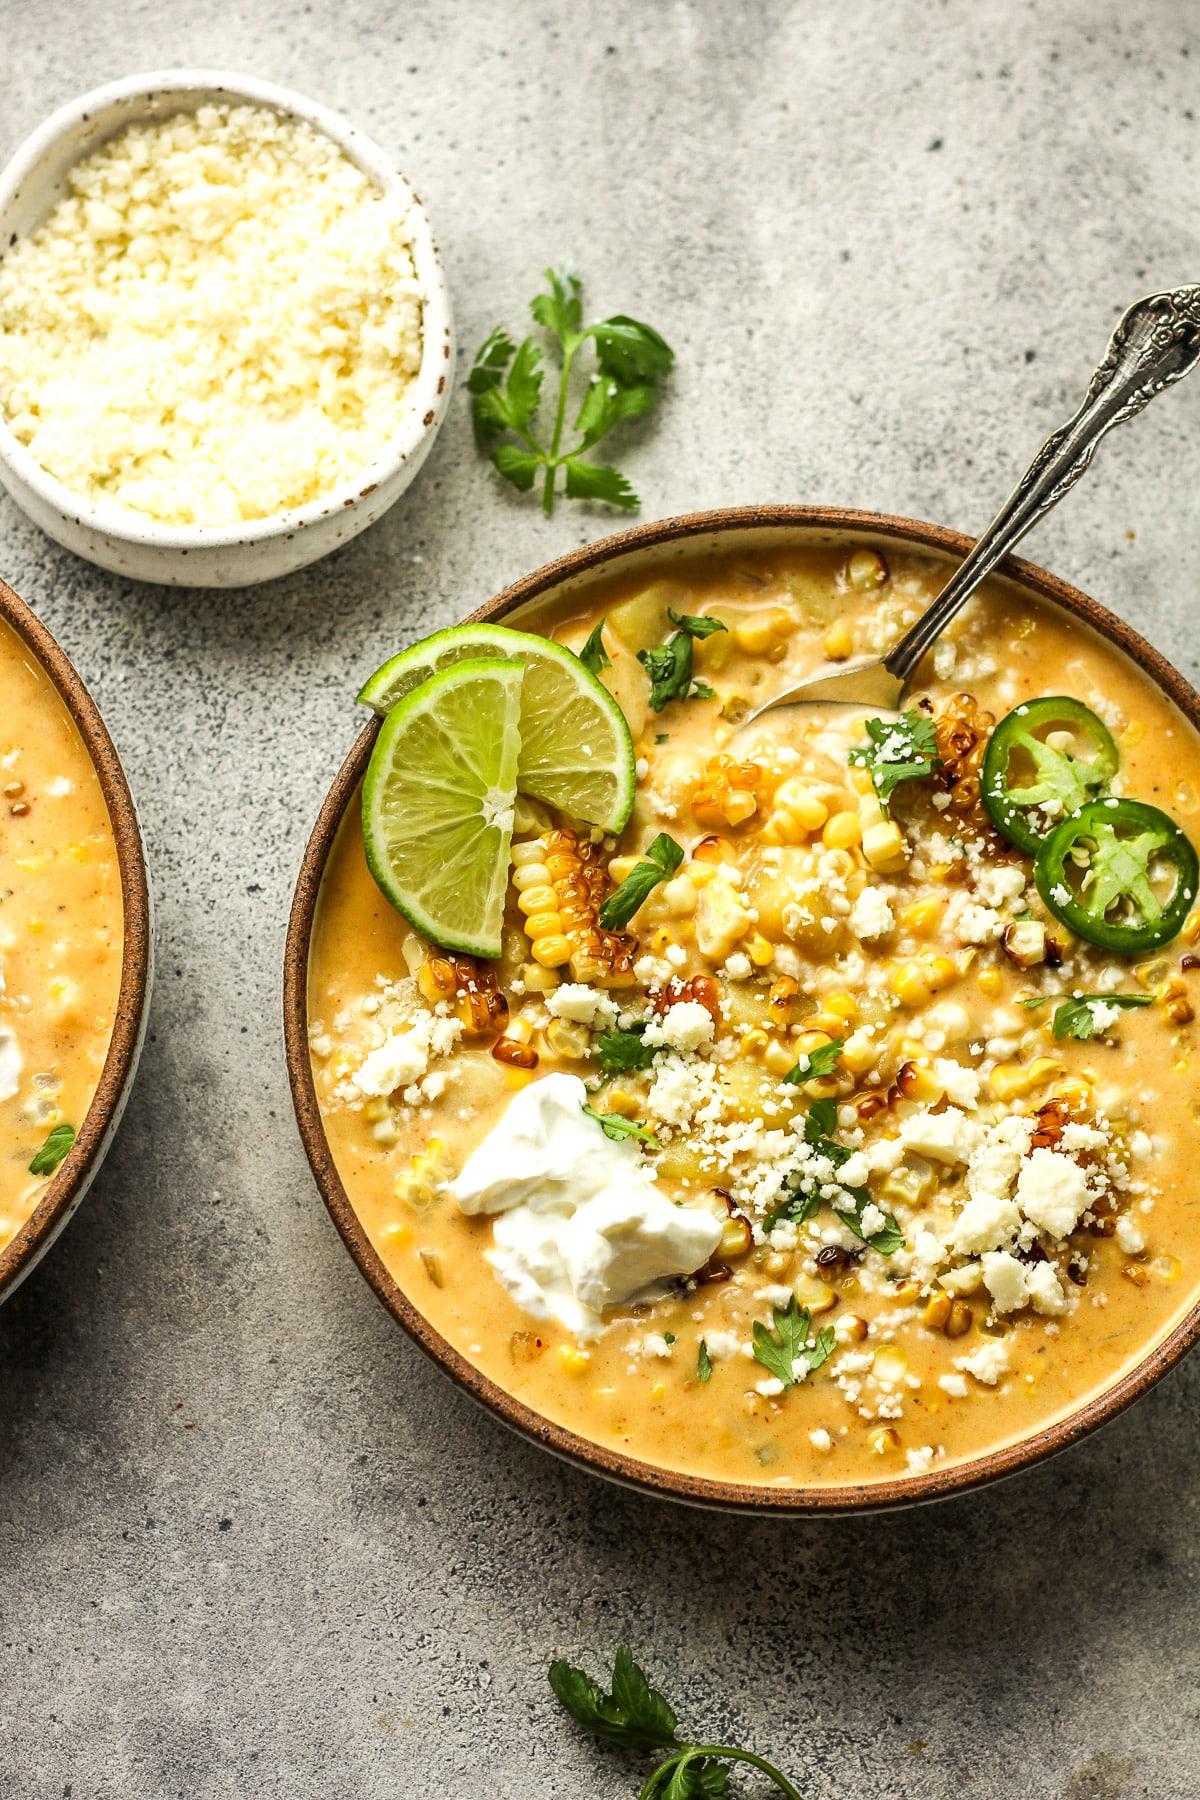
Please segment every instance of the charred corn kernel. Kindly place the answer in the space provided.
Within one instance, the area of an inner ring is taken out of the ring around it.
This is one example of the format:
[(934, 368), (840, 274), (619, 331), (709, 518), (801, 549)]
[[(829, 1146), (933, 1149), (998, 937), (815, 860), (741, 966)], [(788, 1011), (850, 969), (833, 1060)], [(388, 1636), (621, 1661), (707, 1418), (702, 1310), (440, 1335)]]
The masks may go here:
[(911, 904), (901, 912), (899, 922), (903, 928), (918, 935), (925, 936), (931, 935), (936, 929), (945, 910), (945, 901), (937, 896), (928, 896)]
[(1120, 1273), (1134, 1285), (1140, 1288), (1146, 1286), (1150, 1278), (1149, 1271), (1143, 1266), (1132, 1263), (1123, 1266)]
[(772, 1039), (763, 1051), (763, 1062), (771, 1073), (781, 1076), (788, 1075), (795, 1064), (795, 1057), (790, 1048)]
[(797, 1301), (813, 1315), (823, 1314), (831, 1310), (837, 1305), (838, 1297), (834, 1289), (821, 1278), (801, 1273), (792, 1284)]
[(888, 580), (888, 570), (883, 558), (874, 550), (864, 548), (854, 552), (848, 560), (846, 573), (850, 586), (858, 591), (870, 591), (883, 585)]
[(523, 1071), (531, 1071), (537, 1068), (539, 1061), (539, 1054), (528, 1041), (523, 1041), (514, 1036), (511, 1030), (500, 1036), (492, 1047), (491, 1054), (494, 1060), (508, 1068)]
[[(841, 1314), (833, 1326), (839, 1343), (863, 1341), (868, 1334), (868, 1322), (856, 1313)], [(849, 1283), (843, 1283), (843, 1293), (849, 1292)]]
[(882, 820), (865, 826), (862, 835), (862, 848), (864, 856), (872, 868), (881, 873), (894, 873), (903, 869), (907, 861), (907, 847), (899, 827), (894, 820)]
[(1025, 970), (1045, 961), (1047, 938), (1045, 924), (1035, 920), (1013, 921), (1005, 929), (1001, 941), (1003, 952), (1018, 969)]
[(989, 969), (981, 972), (978, 978), (978, 986), (981, 993), (988, 998), (996, 998), (1003, 990), (1003, 981), (998, 971)]
[(841, 1061), (853, 1074), (861, 1074), (872, 1068), (878, 1060), (882, 1052), (882, 1045), (876, 1043), (873, 1034), (861, 1029), (851, 1034), (844, 1045)]
[(550, 886), (551, 879), (550, 872), (544, 863), (527, 863), (515, 869), (512, 883), (519, 893), (523, 894), (528, 891), (547, 887), (553, 897), (553, 890)]
[(793, 1002), (799, 993), (799, 984), (792, 976), (781, 976), (773, 982), (769, 991), (768, 1002), (773, 1017), (778, 1024), (785, 1025), (791, 1022), (794, 1010)]
[(730, 862), (735, 854), (735, 848), (732, 842), (717, 835), (709, 835), (698, 842), (691, 851), (691, 858), (694, 863), (719, 866), (724, 863)]
[(791, 813), (808, 833), (816, 833), (825, 823), (829, 816), (827, 806), (806, 782), (797, 777), (791, 777), (781, 783), (774, 796), (775, 806)]
[(950, 1317), (952, 1303), (950, 1295), (943, 1290), (938, 1290), (929, 1300), (922, 1314), (922, 1323), (928, 1328), (934, 1330), (942, 1330)]
[(557, 915), (558, 901), (555, 888), (547, 882), (530, 886), (519, 893), (518, 900), (518, 908), (528, 918), (548, 912)]
[(895, 1429), (886, 1425), (871, 1432), (868, 1439), (872, 1452), (881, 1455), (885, 1455), (897, 1451), (900, 1445), (900, 1438)]
[(914, 1063), (905, 1063), (896, 1080), (905, 1098), (926, 1105), (932, 1105), (943, 1099), (945, 1092), (944, 1084), (938, 1080), (931, 1067), (926, 1062)]
[(744, 947), (752, 963), (759, 968), (765, 968), (774, 960), (775, 948), (761, 933), (754, 931), (744, 941)]
[(511, 859), (514, 867), (519, 868), (542, 862), (545, 852), (545, 838), (539, 838), (529, 842), (513, 843), (511, 847)]
[(1063, 1065), (1049, 1058), (1037, 1058), (1027, 1066), (1011, 1062), (996, 1064), (989, 1076), (989, 1085), (994, 1096), (1002, 1101), (1027, 1095), (1064, 1073)]
[(739, 1215), (730, 1215), (723, 1223), (717, 1254), (720, 1258), (737, 1257), (747, 1254), (753, 1245), (753, 1236), (751, 1228), (747, 1220)]
[(850, 627), (844, 620), (838, 620), (827, 629), (824, 639), (823, 646), (826, 657), (834, 661), (846, 660), (852, 655), (854, 648), (854, 636)]
[(956, 1299), (952, 1304), (949, 1315), (943, 1328), (948, 1337), (958, 1337), (970, 1330), (974, 1322), (974, 1316), (971, 1308), (962, 1299)]
[(585, 1374), (589, 1370), (591, 1359), (589, 1353), (576, 1345), (561, 1345), (558, 1352), (561, 1364), (566, 1373), (577, 1376)]
[(545, 968), (557, 968), (568, 962), (572, 954), (572, 946), (570, 941), (565, 935), (557, 934), (540, 938), (532, 947), (532, 953), (536, 962)]
[(862, 826), (856, 813), (848, 811), (835, 812), (828, 820), (822, 831), (822, 841), (828, 848), (849, 850), (860, 843), (862, 839)]
[(551, 993), (559, 984), (559, 978), (551, 967), (544, 967), (534, 963), (521, 965), (520, 978), (527, 993)]
[(545, 1029), (544, 1035), (547, 1046), (552, 1053), (568, 1060), (583, 1060), (588, 1057), (590, 1049), (590, 1038), (586, 1027), (577, 1023), (553, 1018)]

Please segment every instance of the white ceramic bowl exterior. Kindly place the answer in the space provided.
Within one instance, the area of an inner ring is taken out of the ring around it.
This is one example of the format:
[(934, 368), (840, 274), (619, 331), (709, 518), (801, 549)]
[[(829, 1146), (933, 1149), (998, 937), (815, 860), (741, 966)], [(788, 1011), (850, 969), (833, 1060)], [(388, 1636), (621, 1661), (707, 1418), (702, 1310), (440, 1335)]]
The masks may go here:
[(48, 474), (17, 440), (0, 414), (0, 480), (27, 514), (54, 540), (102, 567), (133, 578), (174, 585), (233, 588), (287, 574), (323, 556), (367, 528), (393, 504), (422, 466), (444, 417), (452, 391), (455, 353), (449, 297), (429, 222), (410, 185), (373, 142), (337, 114), (289, 90), (246, 77), (210, 71), (175, 70), (132, 77), (103, 86), (58, 110), (25, 142), (0, 176), (0, 245), (30, 234), (67, 190), (69, 170), (128, 124), (193, 110), (207, 103), (249, 102), (303, 118), (334, 140), (383, 193), (400, 195), (409, 204), (414, 262), (423, 297), (423, 352), (410, 406), (398, 434), (360, 475), (305, 506), (267, 519), (220, 527), (166, 527), (128, 512), (116, 522)]

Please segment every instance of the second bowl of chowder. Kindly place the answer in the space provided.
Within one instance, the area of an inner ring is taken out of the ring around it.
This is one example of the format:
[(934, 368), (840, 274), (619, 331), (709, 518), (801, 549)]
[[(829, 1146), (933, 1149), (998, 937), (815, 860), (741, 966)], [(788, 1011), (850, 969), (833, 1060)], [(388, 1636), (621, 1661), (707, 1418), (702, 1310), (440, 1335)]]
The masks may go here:
[(0, 582), (0, 1299), (6, 1297), (43, 1254), (85, 1195), (119, 1123), (141, 1050), (151, 981), (150, 895), (136, 812), (119, 759), (94, 703), (59, 646), (21, 600)]
[[(290, 924), (285, 1001), (289, 1062), (301, 1129), (324, 1198), (366, 1277), (424, 1350), (510, 1424), (567, 1458), (642, 1488), (701, 1503), (777, 1511), (846, 1511), (945, 1495), (1031, 1464), (1111, 1417), (1183, 1354), (1200, 1330), (1200, 1253), (1187, 1174), (1196, 1149), (1194, 1009), (1200, 915), (1192, 911), (1177, 939), (1145, 955), (1098, 948), (1066, 929), (1039, 899), (1030, 859), (993, 829), (979, 802), (979, 764), (997, 723), (1040, 696), (1069, 695), (1105, 724), (1120, 753), (1110, 792), (1161, 808), (1188, 834), (1200, 832), (1200, 744), (1195, 693), (1136, 633), (1056, 578), (1018, 561), (988, 583), (939, 644), (906, 703), (932, 725), (940, 767), (881, 806), (857, 751), (870, 709), (780, 710), (740, 733), (745, 713), (822, 662), (884, 650), (932, 599), (969, 540), (913, 521), (805, 508), (766, 508), (672, 520), (587, 547), (530, 576), (476, 614), (580, 648), (602, 620), (610, 665), (600, 675), (626, 714), (637, 754), (637, 803), (619, 842), (536, 808), (518, 809), (503, 956), (485, 965), (426, 946), (386, 901), (365, 866), (357, 799), (377, 727), (363, 731), (325, 803), (305, 860)], [(654, 712), (638, 652), (671, 634), (670, 614), (720, 621), (694, 648), (699, 693)], [(677, 841), (684, 859), (618, 934), (599, 932), (593, 912), (660, 832)], [(651, 1135), (613, 1141), (583, 1103)], [(1077, 1035), (1060, 1028), (1068, 999), (1087, 1015)]]

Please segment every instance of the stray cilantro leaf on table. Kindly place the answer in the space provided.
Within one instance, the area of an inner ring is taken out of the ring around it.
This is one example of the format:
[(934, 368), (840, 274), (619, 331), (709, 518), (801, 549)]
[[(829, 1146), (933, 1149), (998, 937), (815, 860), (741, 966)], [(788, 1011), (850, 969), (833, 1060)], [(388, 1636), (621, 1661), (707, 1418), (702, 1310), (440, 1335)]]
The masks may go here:
[(683, 848), (666, 833), (660, 833), (622, 883), (603, 903), (597, 916), (602, 930), (620, 931), (626, 926), (654, 888), (675, 874), (684, 860)]
[(634, 1136), (656, 1151), (661, 1148), (659, 1141), (646, 1127), (619, 1114), (613, 1113), (602, 1114), (585, 1103), (582, 1108), (584, 1114), (599, 1124), (607, 1137), (617, 1142)]
[(1055, 998), (1061, 1000), (1053, 1015), (1053, 1034), (1056, 1041), (1071, 1037), (1083, 1042), (1104, 1034), (1115, 1022), (1115, 1015), (1118, 1011), (1151, 1005), (1153, 995), (1112, 993), (1103, 995), (1037, 996), (1022, 1000), (1021, 1005), (1032, 1011)]
[[(544, 375), (541, 349), (532, 335), (516, 346), (502, 326), (494, 329), (479, 351), (467, 382), (477, 445), (490, 456), (498, 472), (524, 493), (541, 480), (544, 512), (552, 513), (558, 472), (562, 470), (567, 498), (596, 500), (625, 509), (637, 508), (639, 499), (618, 469), (585, 459), (585, 454), (623, 421), (642, 416), (653, 407), (675, 359), (671, 349), (655, 329), (622, 313), (588, 326), (583, 324), (581, 282), (565, 270), (546, 270), (549, 292), (536, 295), (529, 307), (535, 322), (555, 338), (562, 362), (549, 444), (535, 436), (534, 423), (540, 405)], [(597, 365), (588, 380), (572, 427), (579, 439), (569, 447), (563, 446), (574, 362), (590, 339)]]
[(70, 1151), (75, 1141), (76, 1133), (71, 1124), (63, 1123), (53, 1127), (29, 1163), (29, 1172), (37, 1176), (51, 1176)]
[[(769, 1330), (759, 1320), (753, 1323), (753, 1357), (787, 1388), (793, 1387), (827, 1360), (836, 1346), (836, 1335), (832, 1327), (823, 1327), (812, 1341), (811, 1316), (808, 1308), (800, 1308), (794, 1294), (785, 1309), (774, 1307), (772, 1311), (774, 1330)], [(802, 1365), (802, 1372), (797, 1376), (796, 1364)]]
[(670, 701), (692, 698), (714, 698), (714, 690), (707, 684), (693, 679), (693, 640), (701, 640), (728, 629), (720, 620), (677, 614), (668, 608), (668, 616), (677, 629), (665, 643), (654, 648), (640, 650), (637, 654), (651, 680), (651, 707), (656, 712), (661, 712)]
[(941, 764), (933, 721), (918, 711), (907, 711), (890, 721), (875, 717), (863, 722), (870, 743), (849, 752), (849, 763), (868, 768), (880, 804), (886, 811), (895, 788), (903, 782), (931, 776)]
[(661, 1047), (645, 1043), (643, 1037), (649, 1021), (637, 1021), (631, 1027), (600, 1035), (596, 1042), (597, 1059), (602, 1072), (609, 1075), (649, 1069)]
[(713, 1744), (695, 1745), (680, 1740), (676, 1713), (662, 1693), (652, 1687), (626, 1647), (620, 1648), (614, 1662), (611, 1692), (606, 1693), (586, 1672), (561, 1659), (551, 1665), (548, 1678), (556, 1698), (577, 1723), (593, 1735), (639, 1756), (667, 1750), (670, 1754), (658, 1764), (640, 1790), (639, 1800), (729, 1800), (729, 1764), (745, 1763), (769, 1778), (785, 1800), (802, 1800), (799, 1792), (777, 1767), (759, 1755), (735, 1746)]

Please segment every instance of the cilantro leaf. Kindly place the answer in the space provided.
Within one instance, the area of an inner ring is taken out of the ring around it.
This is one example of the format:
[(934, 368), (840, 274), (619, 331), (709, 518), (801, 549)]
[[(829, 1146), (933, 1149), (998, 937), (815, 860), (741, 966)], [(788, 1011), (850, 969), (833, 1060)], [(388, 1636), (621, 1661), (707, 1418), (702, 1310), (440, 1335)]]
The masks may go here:
[(655, 1150), (661, 1149), (658, 1139), (646, 1127), (619, 1114), (613, 1113), (601, 1114), (585, 1103), (582, 1108), (583, 1113), (599, 1124), (607, 1137), (615, 1141), (636, 1137)]
[(600, 1069), (608, 1075), (648, 1069), (660, 1047), (644, 1043), (643, 1037), (648, 1021), (638, 1021), (632, 1027), (603, 1034), (596, 1041), (596, 1051)]
[(857, 1188), (844, 1190), (854, 1197), (854, 1208), (844, 1209), (835, 1205), (833, 1211), (856, 1235), (882, 1255), (890, 1256), (905, 1244), (904, 1235), (895, 1217), (881, 1208), (876, 1209), (883, 1213), (884, 1224), (869, 1234), (864, 1230), (863, 1217), (866, 1206), (873, 1204), (868, 1190)]
[(878, 717), (865, 720), (864, 727), (870, 742), (851, 751), (848, 759), (850, 763), (868, 768), (880, 803), (886, 811), (895, 788), (903, 782), (928, 777), (940, 766), (935, 729), (931, 719), (918, 711), (907, 711), (891, 722)]
[(626, 478), (616, 468), (587, 463), (574, 455), (562, 460), (565, 468), (565, 489), (568, 499), (594, 499), (629, 510), (635, 510), (640, 504), (639, 499)]
[(837, 1164), (846, 1161), (851, 1153), (845, 1146), (832, 1142), (832, 1133), (837, 1129), (837, 1101), (830, 1096), (814, 1100), (805, 1118), (804, 1132), (806, 1143), (815, 1144), (826, 1143), (832, 1160)]
[(542, 466), (541, 459), (535, 453), (523, 450), (514, 444), (503, 443), (494, 447), (489, 453), (492, 462), (499, 472), (521, 492), (528, 492), (532, 487)]
[(565, 269), (559, 270), (551, 268), (544, 271), (544, 276), (550, 287), (550, 294), (539, 294), (530, 302), (530, 310), (534, 320), (555, 335), (563, 349), (574, 348), (580, 336), (582, 324), (582, 284), (576, 276)]
[(728, 629), (721, 621), (678, 614), (668, 608), (668, 616), (679, 629), (662, 645), (637, 653), (651, 680), (651, 707), (660, 713), (670, 701), (691, 698), (714, 698), (714, 690), (707, 684), (693, 681), (693, 639), (702, 639)]
[[(548, 268), (544, 273), (549, 291), (537, 294), (529, 305), (534, 321), (554, 338), (562, 360), (550, 442), (539, 441), (532, 430), (543, 387), (542, 350), (531, 336), (517, 348), (502, 326), (495, 329), (480, 348), (468, 380), (477, 447), (490, 453), (497, 469), (524, 492), (543, 474), (543, 509), (551, 514), (559, 469), (564, 471), (567, 498), (597, 500), (626, 510), (638, 507), (639, 500), (625, 476), (615, 468), (583, 460), (585, 453), (622, 422), (650, 412), (675, 359), (671, 349), (654, 329), (623, 314), (584, 327), (581, 281), (567, 270)], [(597, 366), (587, 382), (575, 421), (578, 442), (564, 448), (563, 437), (574, 362), (590, 338)], [(523, 448), (501, 445), (502, 455), (496, 453), (497, 442), (507, 431), (517, 436)]]
[(76, 1133), (71, 1124), (61, 1123), (51, 1130), (29, 1164), (29, 1172), (37, 1176), (51, 1176), (70, 1151), (75, 1141)]
[(702, 1383), (707, 1383), (712, 1376), (712, 1364), (710, 1355), (705, 1339), (700, 1339), (697, 1362), (697, 1378)]
[(1103, 995), (1037, 996), (1020, 1001), (1026, 1009), (1033, 1010), (1055, 998), (1061, 1001), (1053, 1014), (1053, 1034), (1056, 1041), (1071, 1037), (1081, 1041), (1090, 1040), (1110, 1028), (1112, 1022), (1096, 1012), (1096, 1007), (1110, 1007), (1119, 1011), (1152, 1005), (1153, 995), (1113, 993)]
[(660, 833), (645, 852), (643, 857), (616, 890), (602, 903), (597, 920), (603, 930), (622, 930), (655, 887), (675, 874), (683, 862), (684, 854), (682, 847), (666, 833)]
[(557, 1699), (578, 1722), (594, 1735), (638, 1753), (678, 1747), (676, 1715), (662, 1694), (652, 1688), (627, 1647), (621, 1647), (615, 1657), (611, 1694), (607, 1694), (581, 1670), (560, 1659), (550, 1666), (549, 1681)]
[[(753, 1354), (755, 1359), (789, 1389), (827, 1361), (835, 1346), (836, 1336), (832, 1327), (821, 1328), (810, 1346), (811, 1318), (808, 1308), (800, 1308), (794, 1294), (785, 1309), (774, 1307), (772, 1311), (774, 1330), (769, 1330), (759, 1320), (753, 1323)], [(802, 1365), (800, 1374), (795, 1371), (798, 1364)]]
[[(764, 1229), (769, 1232), (784, 1221), (799, 1225), (814, 1217), (824, 1203), (821, 1188), (829, 1184), (830, 1177), (820, 1178), (805, 1165), (786, 1177), (785, 1195), (764, 1219)], [(868, 1189), (856, 1186), (842, 1186), (842, 1192), (850, 1199), (847, 1207), (831, 1201), (832, 1209), (838, 1218), (881, 1255), (888, 1256), (903, 1246), (905, 1238), (894, 1216), (878, 1207), (884, 1223), (868, 1235), (863, 1228), (864, 1209), (874, 1204)], [(831, 1165), (834, 1177), (854, 1153), (848, 1146), (839, 1143), (831, 1136), (837, 1127), (837, 1102), (832, 1098), (824, 1098), (813, 1102), (804, 1120), (804, 1139), (813, 1151)]]
[(579, 659), (592, 674), (598, 676), (604, 668), (611, 666), (611, 661), (603, 642), (603, 631), (606, 620), (601, 619), (579, 652)]
[(843, 1037), (801, 1055), (794, 1068), (783, 1077), (784, 1083), (796, 1085), (823, 1078), (832, 1073), (844, 1048), (846, 1041)]

